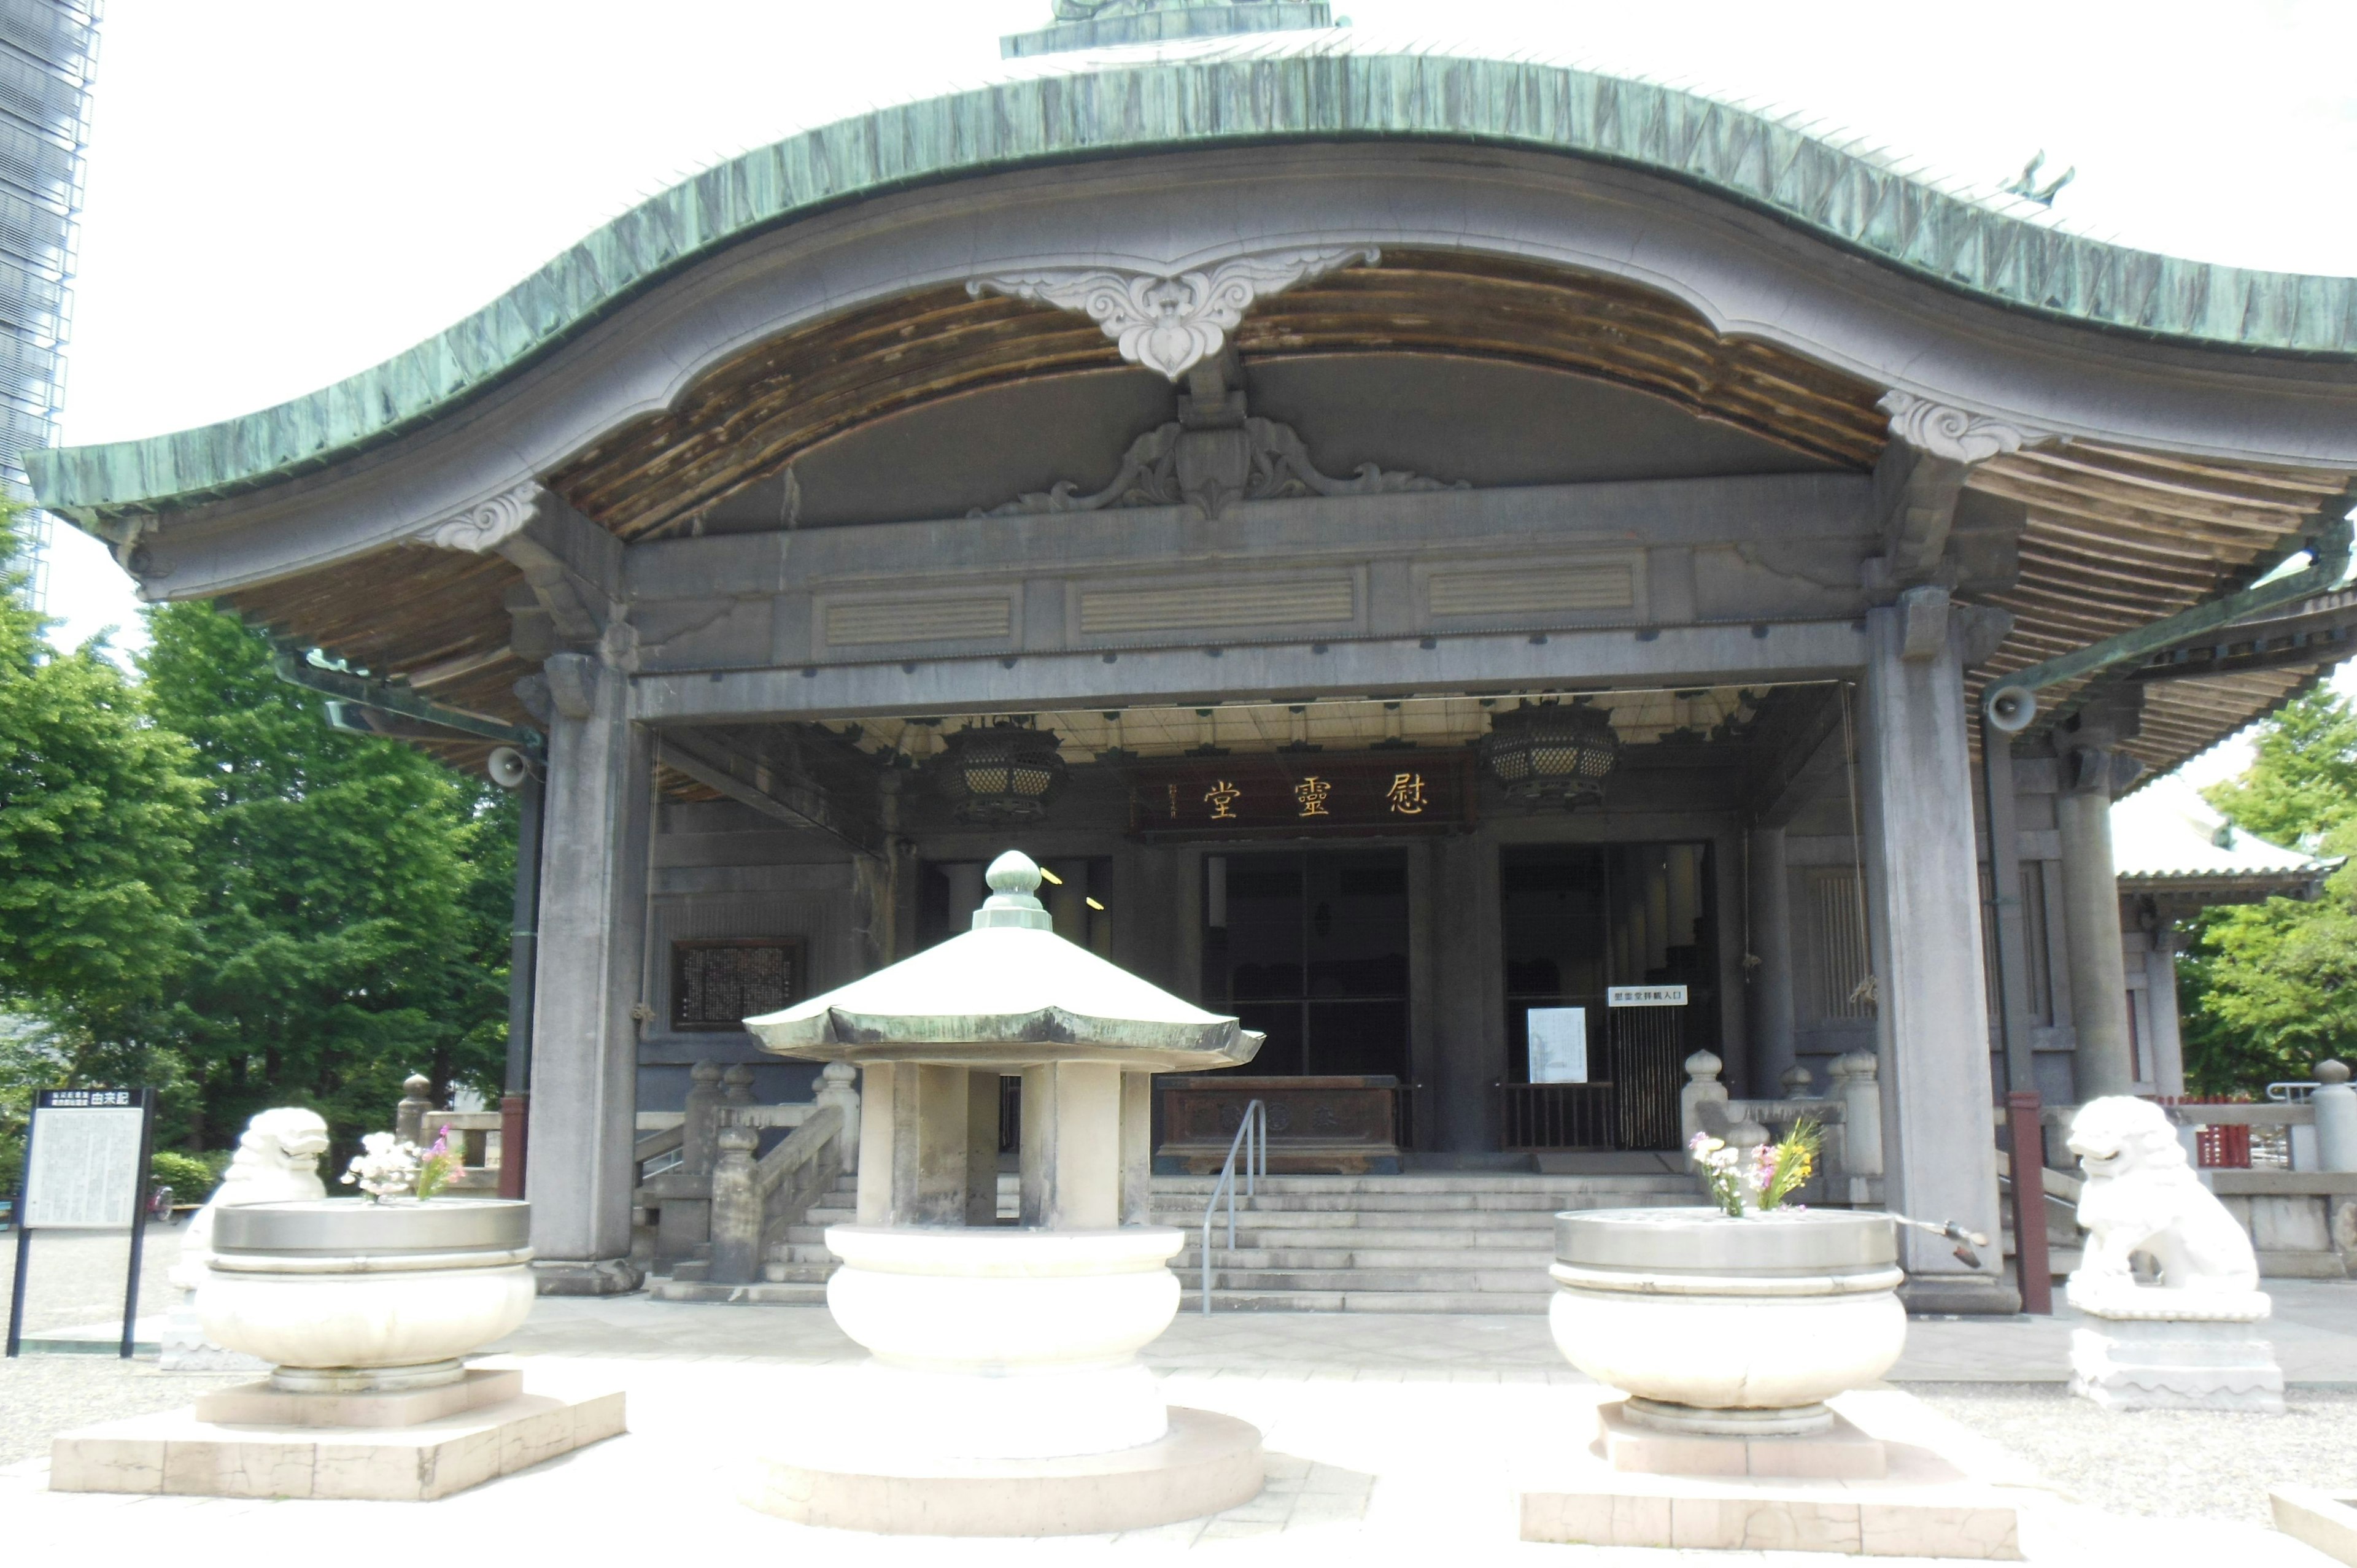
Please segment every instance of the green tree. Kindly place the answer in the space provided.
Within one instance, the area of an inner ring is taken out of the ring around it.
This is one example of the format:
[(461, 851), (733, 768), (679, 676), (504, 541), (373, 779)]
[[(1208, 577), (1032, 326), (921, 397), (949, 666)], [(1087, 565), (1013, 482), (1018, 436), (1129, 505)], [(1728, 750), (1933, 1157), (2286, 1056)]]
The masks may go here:
[[(2212, 909), (2199, 921), (2199, 939), (2179, 963), (2189, 1087), (2202, 1093), (2257, 1092), (2267, 1081), (2305, 1079), (2321, 1058), (2357, 1054), (2357, 863), (2336, 871), (2315, 901), (2272, 898), (2263, 904)], [(2207, 798), (2236, 825), (2267, 839), (2332, 857), (2357, 852), (2357, 708), (2323, 687), (2285, 708), (2261, 729), (2253, 767), (2243, 777), (2207, 791)]]
[(70, 1081), (157, 1082), (172, 1075), (145, 1069), (149, 1052), (128, 1025), (167, 995), (182, 951), (191, 890), (188, 865), (197, 801), (184, 742), (150, 720), (138, 688), (92, 643), (65, 653), (48, 647), (41, 617), (26, 607), (16, 509), (0, 503), (0, 1165), (11, 1164), (32, 1090)]
[(152, 644), (141, 661), (156, 718), (187, 739), (203, 805), (191, 863), (199, 893), (178, 982), (152, 1027), (177, 1053), (199, 1101), (199, 1147), (223, 1147), (257, 1109), (298, 1102), (321, 1110), (340, 1139), (387, 1124), (406, 1073), (496, 1090), (504, 1043), (507, 895), (513, 854), (513, 806), (499, 792), (400, 743), (339, 733), (324, 725), (321, 699), (274, 677), (270, 642), (231, 615), (202, 605), (174, 605), (149, 613)]

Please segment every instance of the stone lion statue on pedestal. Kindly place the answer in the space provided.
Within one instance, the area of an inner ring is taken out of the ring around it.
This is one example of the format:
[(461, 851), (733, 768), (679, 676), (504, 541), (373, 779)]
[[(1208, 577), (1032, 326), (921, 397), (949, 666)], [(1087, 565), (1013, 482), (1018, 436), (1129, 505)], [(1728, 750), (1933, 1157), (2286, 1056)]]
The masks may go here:
[(2157, 1262), (2165, 1290), (2208, 1293), (2248, 1293), (2257, 1289), (2258, 1271), (2253, 1245), (2243, 1229), (2193, 1171), (2174, 1127), (2158, 1105), (2128, 1096), (2089, 1101), (2075, 1115), (2068, 1141), (2086, 1176), (2077, 1212), (2080, 1224), (2090, 1233), (2081, 1266), (2070, 1278), (2069, 1297), (2076, 1305), (2136, 1289), (2130, 1259), (2142, 1251)]

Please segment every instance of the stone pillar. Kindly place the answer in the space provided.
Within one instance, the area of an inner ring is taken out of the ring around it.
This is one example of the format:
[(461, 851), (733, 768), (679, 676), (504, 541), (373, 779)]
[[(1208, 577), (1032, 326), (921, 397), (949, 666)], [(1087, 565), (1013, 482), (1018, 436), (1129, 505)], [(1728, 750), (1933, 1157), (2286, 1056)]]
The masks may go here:
[(958, 862), (942, 865), (949, 889), (948, 927), (952, 936), (968, 929), (973, 913), (980, 908), (986, 893), (983, 879), (985, 865), (978, 862)]
[(856, 1174), (856, 1220), (861, 1226), (886, 1226), (897, 1223), (893, 1198), (893, 1175), (897, 1163), (896, 1104), (899, 1077), (916, 1069), (889, 1063), (868, 1063), (862, 1070), (861, 1121)]
[(1496, 844), (1484, 833), (1445, 838), (1438, 845), (1435, 881), (1440, 908), (1448, 912), (1438, 929), (1435, 1018), (1438, 1079), (1435, 1102), (1438, 1148), (1452, 1153), (1494, 1152), (1499, 1145), (1498, 1099), (1493, 1085), (1506, 1071), (1501, 906)]
[(2108, 708), (2074, 714), (2058, 735), (2061, 779), (2056, 808), (2061, 859), (2061, 897), (2071, 1002), (2076, 1038), (2074, 1075), (2077, 1101), (2134, 1093), (2136, 1075), (2110, 818), (2114, 794), (2124, 772), (2132, 780), (2136, 766), (2110, 748), (2136, 728), (2132, 717)]
[(1125, 1070), (1121, 1078), (1120, 1134), (1120, 1222), (1125, 1225), (1148, 1225), (1152, 1223), (1152, 1073)]
[(998, 1201), (998, 1162), (1002, 1074), (995, 1068), (968, 1070), (965, 1128), (965, 1225), (988, 1228), (996, 1224)]
[(2314, 1112), (2319, 1162), (2324, 1172), (2357, 1172), (2357, 1089), (2352, 1089), (2350, 1066), (2334, 1058), (2319, 1063), (2314, 1071), (2319, 1087), (2311, 1092), (2310, 1102)]
[(2149, 1046), (2151, 1074), (2156, 1093), (2173, 1097), (2184, 1095), (2183, 1049), (2176, 965), (2177, 933), (2165, 918), (2151, 934), (2151, 945), (2145, 958), (2152, 1029)]
[(1027, 1068), (1023, 1072), (1020, 1147), (1021, 1223), (1025, 1226), (1063, 1230), (1111, 1229), (1121, 1223), (1122, 1069), (1109, 1064), (1062, 1062)]
[(1758, 829), (1749, 835), (1750, 959), (1759, 961), (1747, 965), (1751, 1007), (1753, 1084), (1760, 1088), (1781, 1081), (1782, 1073), (1796, 1063), (1793, 949), (1791, 923), (1790, 880), (1783, 829)]
[(432, 1140), (425, 1129), (426, 1113), (432, 1109), (430, 1097), (431, 1082), (424, 1074), (412, 1074), (404, 1079), (403, 1098), (396, 1104), (393, 1132), (397, 1140), (422, 1147)]
[(691, 1066), (691, 1087), (684, 1099), (681, 1167), (690, 1176), (708, 1173), (716, 1158), (723, 1069), (720, 1063), (706, 1059)]
[(759, 1278), (759, 1244), (762, 1227), (762, 1203), (755, 1185), (755, 1154), (759, 1135), (754, 1129), (731, 1126), (719, 1130), (716, 1136), (716, 1153), (711, 1177), (711, 1240), (710, 1279), (720, 1283), (747, 1284)]
[(1953, 1221), (1993, 1239), (1975, 1271), (1953, 1255), (1950, 1244), (1918, 1231), (1901, 1232), (1901, 1258), (1910, 1276), (1905, 1294), (1916, 1311), (2018, 1312), (2018, 1294), (2002, 1280), (1989, 1038), (1981, 958), (1979, 886), (1963, 680), (1964, 629), (1942, 590), (1918, 588), (1901, 594), (1899, 605), (1870, 610), (1863, 698), (1862, 802), (1865, 811), (1890, 1207), (1925, 1220)]
[(856, 1171), (862, 1120), (861, 1097), (855, 1085), (858, 1070), (848, 1062), (828, 1062), (821, 1070), (819, 1085), (813, 1099), (817, 1107), (836, 1109), (845, 1119), (837, 1138), (845, 1168)]
[(636, 1112), (636, 1009), (640, 1000), (648, 852), (652, 816), (652, 745), (650, 732), (627, 719), (627, 677), (592, 655), (564, 652), (548, 660), (551, 683), (560, 693), (551, 725), (533, 1029), (529, 1180), (535, 1276), (544, 1294), (610, 1294), (637, 1289), (640, 1273), (629, 1262)]

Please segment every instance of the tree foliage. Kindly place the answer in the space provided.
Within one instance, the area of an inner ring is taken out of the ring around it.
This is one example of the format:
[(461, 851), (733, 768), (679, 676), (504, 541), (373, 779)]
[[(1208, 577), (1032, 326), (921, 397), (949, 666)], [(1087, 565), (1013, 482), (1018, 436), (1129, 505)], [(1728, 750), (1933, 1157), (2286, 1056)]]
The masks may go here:
[[(2188, 1083), (2197, 1093), (2256, 1092), (2268, 1081), (2307, 1079), (2318, 1059), (2357, 1054), (2357, 863), (2336, 871), (2314, 902), (2273, 897), (2261, 905), (2214, 908), (2201, 917), (2199, 939), (2180, 963)], [(2207, 798), (2237, 826), (2265, 838), (2329, 856), (2346, 856), (2357, 850), (2357, 708), (2322, 688), (2291, 704), (2262, 728), (2254, 765), (2243, 777), (2208, 791)]]
[(253, 1112), (274, 1104), (307, 1104), (323, 1112), (340, 1139), (385, 1124), (408, 1072), (495, 1090), (504, 1040), (508, 897), (512, 877), (513, 806), (507, 796), (398, 743), (328, 729), (320, 698), (275, 678), (268, 640), (230, 615), (202, 605), (174, 605), (150, 613), (151, 647), (140, 661), (156, 719), (185, 739), (201, 806), (189, 864), (197, 896), (170, 994), (145, 1023), (145, 1037), (167, 1047), (194, 1090), (192, 1142), (224, 1147)]
[[(40, 1015), (70, 1029), (104, 1028), (131, 1007), (156, 997), (170, 977), (182, 939), (190, 890), (187, 872), (196, 797), (180, 737), (150, 724), (138, 691), (94, 644), (66, 653), (53, 652), (43, 639), (41, 618), (23, 605), (19, 573), (0, 574), (0, 1008)], [(14, 511), (0, 510), (0, 558), (16, 559), (17, 541)]]

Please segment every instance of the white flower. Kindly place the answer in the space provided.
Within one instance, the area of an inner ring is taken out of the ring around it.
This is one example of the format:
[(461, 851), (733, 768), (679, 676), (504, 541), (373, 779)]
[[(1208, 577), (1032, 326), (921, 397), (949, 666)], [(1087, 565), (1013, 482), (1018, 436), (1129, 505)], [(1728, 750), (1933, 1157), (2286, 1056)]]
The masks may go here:
[(414, 1191), (422, 1153), (414, 1144), (398, 1140), (389, 1132), (366, 1134), (362, 1141), (363, 1152), (350, 1162), (347, 1173), (341, 1178), (342, 1185), (356, 1185), (377, 1200)]

